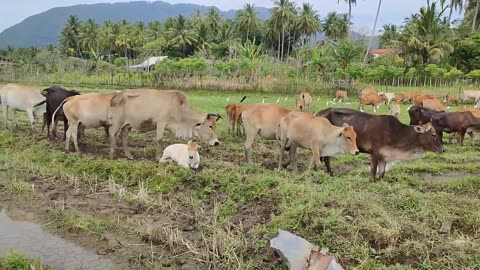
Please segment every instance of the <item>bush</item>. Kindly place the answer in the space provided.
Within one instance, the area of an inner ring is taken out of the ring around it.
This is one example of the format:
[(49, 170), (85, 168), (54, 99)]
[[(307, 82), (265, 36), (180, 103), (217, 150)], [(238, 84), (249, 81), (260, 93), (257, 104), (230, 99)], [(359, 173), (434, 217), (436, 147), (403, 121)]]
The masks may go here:
[(25, 256), (14, 251), (10, 251), (6, 256), (4, 259), (4, 266), (6, 270), (30, 270), (30, 263), (28, 259)]
[(123, 57), (121, 57), (114, 60), (114, 65), (118, 67), (122, 67), (126, 65), (127, 61), (127, 58)]

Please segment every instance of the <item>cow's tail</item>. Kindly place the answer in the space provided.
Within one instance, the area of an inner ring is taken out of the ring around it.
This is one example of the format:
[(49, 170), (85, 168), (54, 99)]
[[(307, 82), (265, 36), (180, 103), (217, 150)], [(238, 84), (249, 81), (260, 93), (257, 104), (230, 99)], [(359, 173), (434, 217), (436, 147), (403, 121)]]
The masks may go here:
[(52, 124), (51, 122), (52, 126), (53, 126), (55, 122), (55, 117), (60, 108), (61, 108), (63, 109), (63, 105), (72, 97), (67, 97), (69, 98), (64, 99), (54, 112), (52, 116)]
[(240, 101), (241, 104), (247, 97), (248, 96), (244, 96)]
[(35, 108), (39, 106), (41, 106), (41, 105), (46, 103), (46, 99), (38, 103), (33, 106)]

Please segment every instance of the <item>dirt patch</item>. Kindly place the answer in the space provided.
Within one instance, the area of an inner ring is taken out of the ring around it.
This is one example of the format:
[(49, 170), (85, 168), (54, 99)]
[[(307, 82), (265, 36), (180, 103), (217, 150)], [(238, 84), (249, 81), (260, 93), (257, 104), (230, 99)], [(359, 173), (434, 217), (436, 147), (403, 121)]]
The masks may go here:
[(251, 202), (240, 206), (239, 206), (237, 210), (237, 214), (231, 219), (231, 223), (241, 228), (244, 232), (248, 231), (255, 226), (259, 224), (266, 224), (270, 219), (272, 214), (277, 214), (278, 210), (276, 206), (273, 202), (269, 202), (260, 200), (255, 200)]

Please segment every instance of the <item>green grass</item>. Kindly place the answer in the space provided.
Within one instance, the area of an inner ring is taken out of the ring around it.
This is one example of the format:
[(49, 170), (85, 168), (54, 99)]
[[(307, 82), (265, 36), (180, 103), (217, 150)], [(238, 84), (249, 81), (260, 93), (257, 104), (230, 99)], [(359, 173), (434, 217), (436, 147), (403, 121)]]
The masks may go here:
[[(286, 269), (273, 263), (277, 259), (270, 251), (269, 240), (276, 235), (278, 229), (289, 230), (318, 245), (326, 247), (335, 255), (344, 267), (362, 269), (480, 269), (480, 169), (479, 146), (471, 147), (468, 138), (464, 146), (446, 145), (447, 152), (439, 155), (430, 152), (419, 160), (397, 164), (381, 181), (372, 182), (368, 171), (369, 157), (364, 154), (357, 156), (340, 155), (333, 159), (332, 166), (336, 176), (331, 177), (324, 172), (304, 171), (311, 155), (308, 150), (301, 151), (299, 157), (299, 174), (288, 170), (276, 171), (277, 143), (258, 140), (254, 146), (254, 164), (246, 165), (243, 150), (243, 141), (228, 134), (225, 120), (220, 120), (217, 134), (222, 142), (221, 146), (213, 148), (205, 146), (201, 153), (202, 158), (201, 171), (186, 170), (172, 164), (159, 164), (154, 161), (154, 134), (133, 134), (129, 142), (146, 146), (132, 149), (136, 162), (128, 161), (120, 154), (116, 160), (108, 160), (108, 145), (102, 143), (104, 130), (87, 130), (86, 146), (90, 151), (82, 156), (63, 153), (63, 142), (48, 143), (43, 139), (44, 135), (37, 134), (32, 137), (27, 134), (25, 116), (20, 116), (21, 128), (15, 132), (0, 130), (0, 165), (10, 170), (0, 172), (0, 183), (8, 189), (24, 190), (25, 186), (14, 181), (29, 181), (27, 176), (36, 174), (36, 168), (46, 175), (72, 174), (88, 185), (92, 179), (105, 186), (111, 180), (127, 189), (128, 194), (122, 199), (135, 205), (140, 182), (144, 183), (151, 207), (164, 215), (175, 217), (180, 235), (173, 229), (155, 233), (167, 237), (170, 241), (156, 241), (172, 256), (188, 252), (182, 243), (190, 243), (200, 254), (190, 255), (207, 263), (198, 263), (200, 269), (213, 264), (220, 268)], [(227, 96), (233, 102), (239, 101), (244, 94), (204, 91), (188, 91), (187, 95), (191, 105), (206, 113), (216, 111), (224, 115)], [(69, 229), (100, 234), (108, 228), (108, 224), (94, 213), (58, 212), (57, 218)], [(272, 94), (247, 93), (246, 104), (264, 101), (275, 103), (280, 95)], [(315, 98), (310, 111), (315, 112), (326, 107), (327, 97)], [(440, 234), (439, 229), (444, 220), (454, 221), (450, 234)], [(295, 96), (291, 94), (286, 102), (282, 94), (280, 106), (294, 107)], [(408, 123), (407, 105), (402, 105), (401, 122)], [(352, 104), (336, 104), (330, 106), (357, 108), (356, 99), (352, 97)], [(182, 141), (166, 134), (165, 145)], [(181, 229), (193, 226), (194, 237), (188, 238), (190, 231)], [(220, 250), (216, 256), (205, 256), (213, 250)], [(379, 113), (388, 114), (388, 108), (381, 106)], [(213, 248), (219, 241), (225, 245)], [(456, 110), (464, 107), (451, 107)]]
[(0, 258), (0, 269), (11, 270), (41, 270), (45, 269), (54, 270), (54, 268), (48, 268), (42, 265), (40, 261), (36, 259), (29, 259), (22, 254), (19, 253), (15, 251), (9, 251), (5, 256), (4, 258)]

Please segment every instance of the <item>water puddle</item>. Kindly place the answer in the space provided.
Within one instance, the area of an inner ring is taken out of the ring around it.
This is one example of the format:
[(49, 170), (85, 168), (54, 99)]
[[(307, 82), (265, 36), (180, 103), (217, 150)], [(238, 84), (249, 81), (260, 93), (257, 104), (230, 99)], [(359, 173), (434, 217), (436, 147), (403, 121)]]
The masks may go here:
[(76, 244), (67, 241), (57, 236), (43, 230), (41, 226), (32, 222), (33, 216), (27, 213), (16, 211), (6, 210), (0, 207), (0, 256), (2, 257), (7, 254), (10, 250), (14, 250), (30, 258), (36, 258), (40, 259), (42, 263), (54, 267), (58, 270), (65, 269), (112, 269), (113, 265), (111, 261), (83, 248)]
[(471, 177), (475, 177), (474, 176), (473, 174), (463, 173), (447, 173), (449, 174), (438, 175), (426, 174), (424, 175), (424, 179), (427, 183), (434, 184), (446, 184), (458, 181), (459, 179), (463, 179)]

